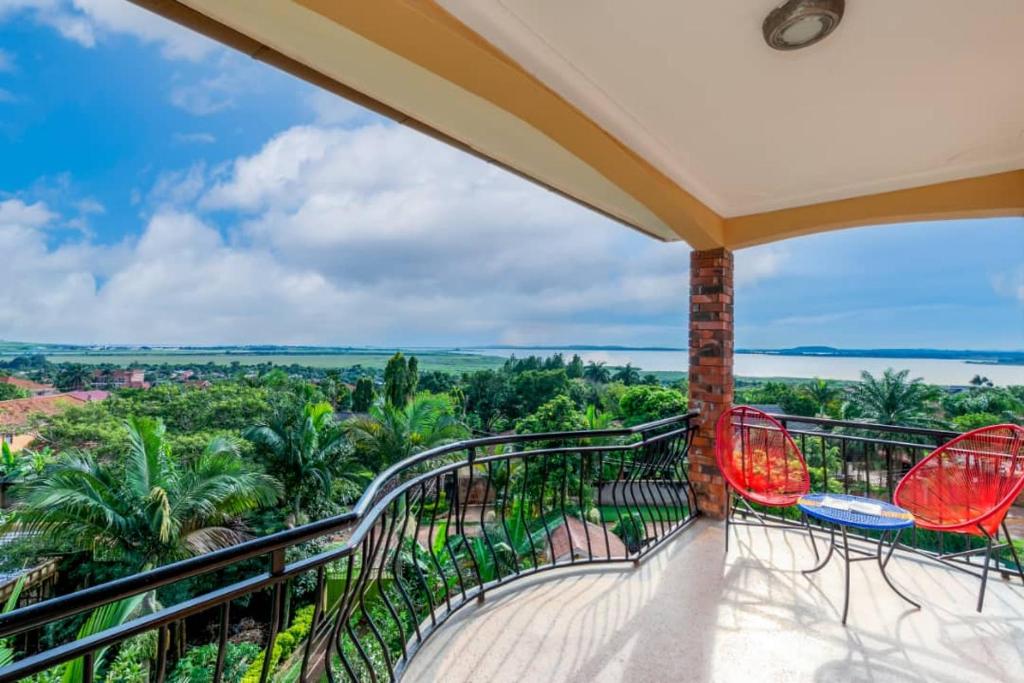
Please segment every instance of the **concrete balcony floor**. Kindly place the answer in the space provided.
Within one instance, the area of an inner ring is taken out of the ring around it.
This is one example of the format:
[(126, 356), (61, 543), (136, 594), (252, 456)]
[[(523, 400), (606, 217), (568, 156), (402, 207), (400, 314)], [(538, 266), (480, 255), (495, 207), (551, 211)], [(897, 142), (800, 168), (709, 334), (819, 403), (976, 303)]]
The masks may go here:
[(702, 520), (640, 566), (573, 568), (540, 575), (492, 592), (480, 606), (467, 606), (436, 633), (413, 660), (404, 679), (417, 682), (552, 681), (714, 681), (718, 682), (817, 681), (972, 681), (1024, 681), (1024, 586), (990, 577), (984, 613), (974, 611), (979, 580), (908, 554), (896, 554), (888, 568), (894, 583), (925, 606), (917, 612), (888, 589), (874, 561), (852, 564), (850, 612), (846, 628), (840, 622), (843, 598), (843, 564), (836, 555), (824, 570), (807, 578), (800, 570), (814, 566), (814, 556), (805, 534), (744, 527), (737, 528), (728, 556), (723, 553), (724, 525)]

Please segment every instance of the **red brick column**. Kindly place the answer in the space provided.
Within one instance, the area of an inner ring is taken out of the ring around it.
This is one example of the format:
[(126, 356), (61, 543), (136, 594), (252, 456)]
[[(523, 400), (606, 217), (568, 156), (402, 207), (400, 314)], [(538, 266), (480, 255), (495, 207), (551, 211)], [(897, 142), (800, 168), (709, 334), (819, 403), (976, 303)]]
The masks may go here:
[(734, 334), (733, 311), (733, 253), (722, 248), (691, 253), (690, 277), (689, 372), (689, 408), (699, 410), (698, 429), (692, 440), (689, 453), (691, 481), (696, 491), (701, 512), (720, 519), (725, 513), (725, 483), (715, 464), (714, 449), (714, 428), (719, 415), (733, 405), (733, 354)]

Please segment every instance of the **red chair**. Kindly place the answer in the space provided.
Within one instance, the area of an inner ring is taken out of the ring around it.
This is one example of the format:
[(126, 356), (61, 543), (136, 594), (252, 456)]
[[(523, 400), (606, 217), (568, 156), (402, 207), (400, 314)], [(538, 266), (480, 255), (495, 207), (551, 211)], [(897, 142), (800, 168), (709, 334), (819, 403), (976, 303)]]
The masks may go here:
[[(982, 583), (976, 611), (982, 611), (989, 568), (993, 551), (1010, 550), (1022, 580), (1024, 571), (1004, 520), (1011, 505), (1024, 488), (1024, 428), (1016, 425), (995, 425), (962, 434), (937, 449), (908, 472), (895, 488), (893, 502), (914, 514), (916, 526), (934, 531), (966, 534), (987, 539), (986, 547), (939, 555), (939, 561), (957, 561), (961, 570), (972, 555), (985, 552), (985, 560), (981, 575)], [(997, 544), (1000, 528), (1006, 537), (1006, 543)]]
[[(748, 406), (737, 406), (721, 415), (716, 426), (716, 462), (727, 483), (726, 536), (725, 548), (728, 552), (730, 525), (754, 525), (788, 529), (811, 529), (805, 517), (800, 527), (785, 523), (771, 523), (759, 512), (751, 507), (750, 503), (776, 508), (795, 506), (799, 498), (810, 492), (810, 483), (807, 467), (802, 453), (784, 426), (777, 420), (764, 412)], [(734, 518), (734, 494), (745, 507), (743, 522)], [(754, 523), (746, 521), (747, 515), (753, 515), (758, 521)], [(812, 532), (811, 539), (815, 554), (818, 555)]]

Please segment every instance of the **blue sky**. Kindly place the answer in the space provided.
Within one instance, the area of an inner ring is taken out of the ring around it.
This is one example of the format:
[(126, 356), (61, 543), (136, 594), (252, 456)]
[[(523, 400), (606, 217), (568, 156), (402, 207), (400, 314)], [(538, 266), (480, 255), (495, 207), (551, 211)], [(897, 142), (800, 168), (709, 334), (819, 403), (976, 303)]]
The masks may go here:
[[(0, 338), (32, 341), (159, 344), (276, 343), (450, 345), (491, 343), (685, 345), (688, 246), (652, 241), (526, 183), (159, 19), (121, 0), (11, 0), (0, 3), (0, 241), (5, 275), (0, 297)], [(737, 344), (743, 348), (814, 344), (855, 347), (1024, 348), (1024, 218), (875, 227), (799, 239), (737, 252)]]

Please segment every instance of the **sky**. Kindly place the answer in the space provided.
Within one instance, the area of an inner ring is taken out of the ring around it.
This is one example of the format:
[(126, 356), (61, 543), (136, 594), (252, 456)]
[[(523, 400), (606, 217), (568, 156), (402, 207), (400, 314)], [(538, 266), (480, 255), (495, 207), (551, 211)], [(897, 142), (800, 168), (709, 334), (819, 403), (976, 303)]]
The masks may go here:
[[(439, 346), (501, 344), (686, 346), (689, 247), (652, 240), (495, 168), (198, 36), (121, 0), (0, 0), (0, 340), (95, 344), (286, 344)], [(736, 343), (741, 349), (810, 345), (1024, 350), (1024, 218), (883, 226), (836, 232), (736, 252)]]

